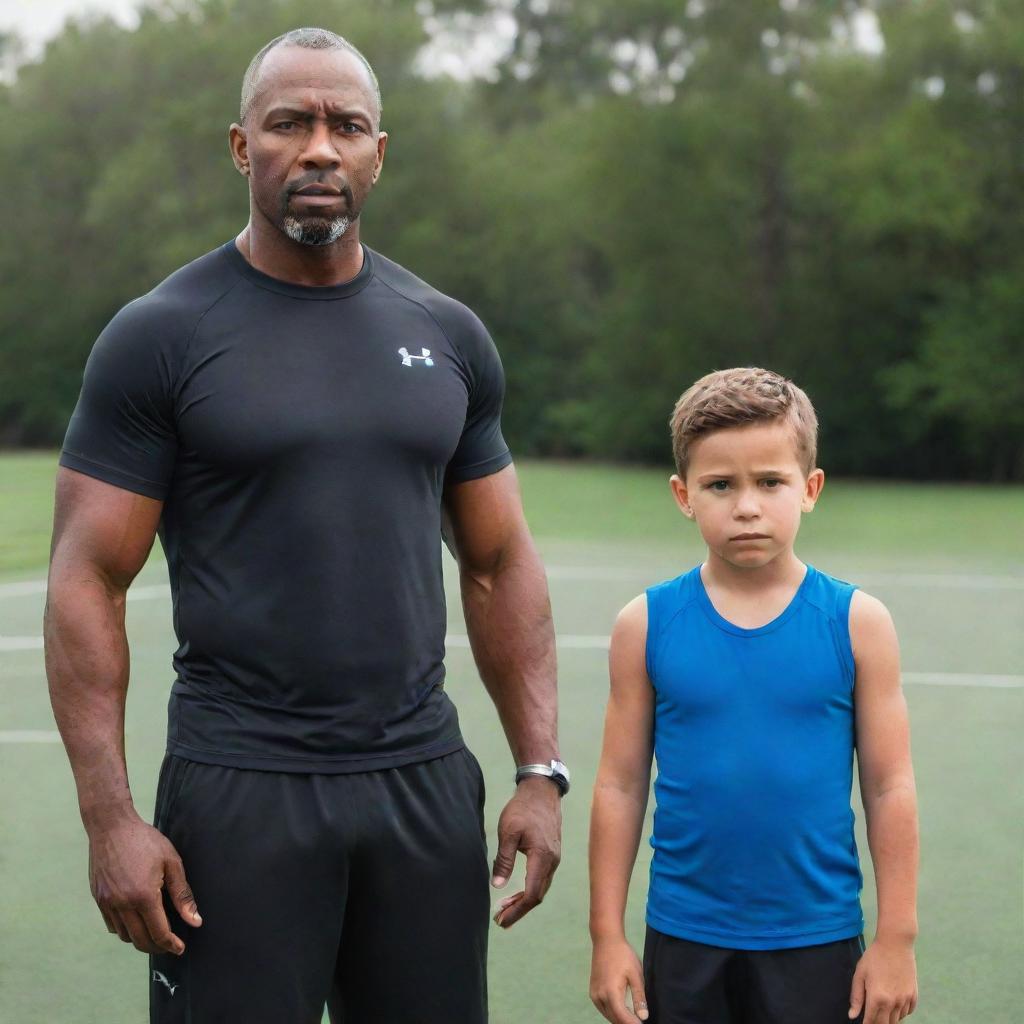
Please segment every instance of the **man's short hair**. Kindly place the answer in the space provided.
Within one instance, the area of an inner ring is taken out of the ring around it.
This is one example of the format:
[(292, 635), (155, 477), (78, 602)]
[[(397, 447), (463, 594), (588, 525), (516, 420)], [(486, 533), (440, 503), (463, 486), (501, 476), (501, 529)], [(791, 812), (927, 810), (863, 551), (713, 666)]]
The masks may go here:
[(244, 125), (256, 93), (256, 88), (260, 70), (266, 55), (274, 48), (285, 45), (317, 50), (344, 50), (354, 55), (364, 66), (372, 83), (376, 109), (376, 126), (379, 130), (382, 108), (382, 101), (378, 79), (367, 59), (356, 47), (341, 36), (328, 30), (312, 27), (306, 27), (292, 30), (275, 38), (265, 45), (252, 59), (243, 77), (240, 107), (240, 124)]
[(792, 425), (798, 460), (805, 475), (809, 475), (816, 465), (818, 422), (812, 403), (804, 391), (789, 379), (767, 369), (746, 367), (715, 371), (701, 378), (685, 391), (676, 403), (670, 422), (673, 450), (677, 473), (685, 479), (691, 448), (695, 441), (717, 430), (759, 423), (786, 421)]

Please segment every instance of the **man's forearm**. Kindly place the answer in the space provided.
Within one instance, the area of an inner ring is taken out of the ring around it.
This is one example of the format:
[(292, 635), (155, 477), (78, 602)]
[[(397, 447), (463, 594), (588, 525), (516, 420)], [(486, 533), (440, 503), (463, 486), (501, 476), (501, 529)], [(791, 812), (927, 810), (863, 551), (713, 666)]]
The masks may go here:
[(87, 829), (113, 818), (134, 813), (125, 763), (124, 746), (124, 714), (129, 668), (129, 654), (124, 622), (125, 592), (98, 579), (69, 579), (51, 575), (44, 622), (46, 668), (52, 707), (74, 774), (82, 817)]
[(877, 934), (879, 938), (913, 941), (917, 934), (916, 895), (919, 845), (916, 800), (913, 782), (896, 785), (865, 799), (868, 838), (876, 879), (878, 914)]
[(557, 694), (555, 640), (545, 572), (529, 534), (524, 529), (514, 543), (504, 550), (497, 562), (485, 571), (461, 569), (461, 583), (464, 611), (471, 644), (480, 674), (496, 706), (516, 764), (546, 762), (557, 755)]

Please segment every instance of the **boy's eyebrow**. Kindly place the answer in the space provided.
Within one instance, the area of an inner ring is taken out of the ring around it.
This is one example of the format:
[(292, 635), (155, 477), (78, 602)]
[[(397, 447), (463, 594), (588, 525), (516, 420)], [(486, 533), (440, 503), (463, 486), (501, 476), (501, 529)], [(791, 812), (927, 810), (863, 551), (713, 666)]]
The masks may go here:
[[(787, 477), (790, 475), (789, 471), (773, 469), (758, 469), (753, 471), (752, 475), (758, 477)], [(734, 474), (727, 472), (710, 472), (698, 476), (698, 482), (708, 480), (731, 479)]]

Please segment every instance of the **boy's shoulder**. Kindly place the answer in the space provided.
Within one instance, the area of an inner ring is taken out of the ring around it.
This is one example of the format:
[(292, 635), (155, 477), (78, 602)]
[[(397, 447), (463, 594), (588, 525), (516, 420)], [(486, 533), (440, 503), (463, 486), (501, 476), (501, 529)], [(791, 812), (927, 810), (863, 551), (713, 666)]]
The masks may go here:
[(854, 594), (860, 590), (857, 584), (831, 575), (808, 564), (806, 586), (801, 588), (804, 600), (831, 619), (847, 620)]

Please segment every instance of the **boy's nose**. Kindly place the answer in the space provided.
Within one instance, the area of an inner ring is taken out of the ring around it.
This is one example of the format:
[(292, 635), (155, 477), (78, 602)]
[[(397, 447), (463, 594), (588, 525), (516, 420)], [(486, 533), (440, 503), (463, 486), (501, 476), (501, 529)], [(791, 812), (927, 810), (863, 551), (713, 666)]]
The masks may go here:
[(737, 518), (747, 519), (759, 517), (760, 513), (760, 509), (759, 504), (754, 495), (745, 495), (741, 494), (737, 501), (734, 511)]

